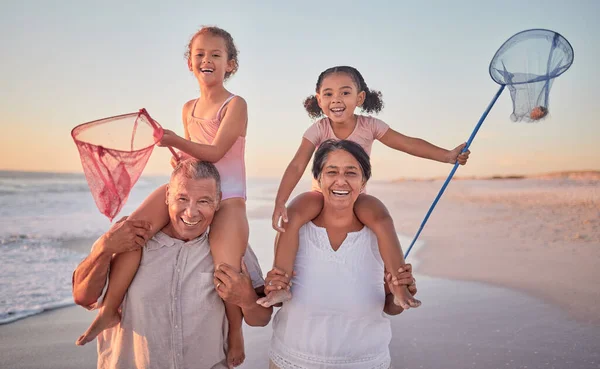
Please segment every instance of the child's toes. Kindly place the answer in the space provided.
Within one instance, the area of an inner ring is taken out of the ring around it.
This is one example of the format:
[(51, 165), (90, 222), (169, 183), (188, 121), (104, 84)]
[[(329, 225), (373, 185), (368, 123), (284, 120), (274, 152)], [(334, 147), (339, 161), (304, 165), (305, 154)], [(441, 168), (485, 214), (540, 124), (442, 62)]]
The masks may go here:
[(413, 298), (409, 300), (409, 304), (410, 304), (412, 308), (416, 308), (420, 306), (421, 306), (421, 301)]
[(408, 301), (404, 299), (396, 298), (395, 296), (394, 300), (394, 304), (401, 307), (406, 310), (411, 308), (411, 307)]

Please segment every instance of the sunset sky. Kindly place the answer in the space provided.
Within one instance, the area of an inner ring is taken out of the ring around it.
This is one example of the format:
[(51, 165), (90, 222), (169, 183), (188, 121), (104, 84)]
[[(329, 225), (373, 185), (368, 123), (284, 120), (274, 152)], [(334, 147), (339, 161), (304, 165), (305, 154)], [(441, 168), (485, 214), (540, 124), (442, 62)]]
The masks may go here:
[[(508, 90), (500, 98), (474, 142), (469, 165), (459, 170), (458, 175), (528, 174), (564, 170), (600, 170), (600, 27), (597, 20), (600, 10), (600, 1), (392, 1), (289, 1), (58, 1), (4, 0), (0, 5), (0, 83), (0, 170), (81, 172), (81, 163), (69, 131), (79, 123), (138, 110), (143, 107), (165, 127), (182, 135), (181, 108), (185, 102), (198, 96), (198, 84), (187, 69), (183, 54), (190, 36), (202, 25), (217, 25), (231, 32), (240, 51), (240, 70), (225, 86), (248, 101), (249, 113), (246, 160), (248, 177), (280, 177), (311, 122), (301, 103), (313, 90), (320, 71), (335, 65), (352, 65), (359, 69), (370, 87), (383, 92), (385, 107), (378, 117), (403, 134), (419, 137), (449, 149), (465, 141), (499, 86), (489, 78), (488, 65), (497, 48), (514, 33), (531, 28), (550, 28), (567, 37), (576, 52), (573, 67), (554, 82), (550, 96), (550, 117), (539, 124), (513, 123), (509, 118), (512, 108)], [(376, 143), (373, 151), (374, 179), (444, 176), (451, 166), (414, 158)], [(169, 151), (157, 147), (144, 173), (169, 173)]]

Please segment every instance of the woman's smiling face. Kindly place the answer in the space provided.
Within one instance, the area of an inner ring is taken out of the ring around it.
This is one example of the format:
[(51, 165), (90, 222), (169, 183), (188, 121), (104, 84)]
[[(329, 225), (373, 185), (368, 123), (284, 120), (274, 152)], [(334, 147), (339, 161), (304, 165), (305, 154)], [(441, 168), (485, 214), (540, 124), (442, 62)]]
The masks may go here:
[(364, 176), (359, 163), (353, 155), (343, 149), (339, 149), (329, 153), (323, 165), (319, 178), (319, 184), (324, 197), (325, 204), (328, 204), (334, 208), (339, 210), (347, 208), (352, 209), (365, 184)]

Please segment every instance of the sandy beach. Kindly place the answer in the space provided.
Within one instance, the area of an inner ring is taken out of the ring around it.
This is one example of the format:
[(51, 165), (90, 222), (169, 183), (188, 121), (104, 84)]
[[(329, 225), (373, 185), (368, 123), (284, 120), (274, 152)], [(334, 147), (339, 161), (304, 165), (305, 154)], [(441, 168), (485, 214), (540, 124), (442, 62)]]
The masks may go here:
[[(600, 324), (600, 290), (594, 282), (600, 279), (600, 181), (597, 175), (574, 180), (565, 175), (559, 178), (543, 176), (538, 178), (518, 179), (452, 181), (425, 227), (421, 237), (427, 245), (412, 255), (421, 262), (418, 271), (431, 276), (483, 282), (520, 290), (561, 307), (575, 320)], [(397, 183), (402, 187), (402, 197), (397, 197), (387, 191), (381, 191), (381, 199), (390, 206), (398, 231), (405, 234), (407, 229), (416, 231), (441, 185), (442, 181)], [(418, 219), (414, 217), (415, 212), (423, 215)]]
[[(600, 254), (600, 180), (541, 179), (453, 181), (427, 224), (421, 238), (426, 246), (415, 248), (407, 261), (417, 262), (416, 275), (423, 306), (392, 318), (394, 336), (391, 346), (394, 368), (600, 368), (600, 291), (598, 287)], [(95, 314), (78, 307), (67, 307), (0, 326), (0, 368), (95, 368), (95, 344), (80, 348), (73, 343)], [(414, 234), (441, 185), (441, 181), (406, 181), (391, 184), (372, 183), (368, 191), (387, 204), (393, 215), (398, 232), (407, 236)], [(271, 203), (251, 209), (251, 242), (263, 266), (271, 265), (272, 256)], [(247, 360), (241, 368), (266, 368), (270, 328), (245, 328)], [(68, 245), (86, 252), (90, 245), (83, 239), (80, 245)], [(408, 239), (402, 239), (403, 247), (408, 248)]]

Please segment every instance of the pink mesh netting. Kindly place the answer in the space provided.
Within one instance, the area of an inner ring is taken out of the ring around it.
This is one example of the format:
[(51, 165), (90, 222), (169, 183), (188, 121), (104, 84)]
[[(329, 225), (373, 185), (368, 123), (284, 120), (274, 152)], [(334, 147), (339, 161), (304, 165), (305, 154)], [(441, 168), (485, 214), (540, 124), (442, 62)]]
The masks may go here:
[(122, 208), (126, 201), (132, 188), (139, 178), (151, 154), (156, 143), (162, 138), (163, 130), (158, 123), (151, 118), (144, 108), (136, 113), (126, 114), (98, 120), (79, 125), (72, 130), (71, 134), (79, 151), (84, 172), (90, 189), (96, 204), (100, 211), (112, 221)]

